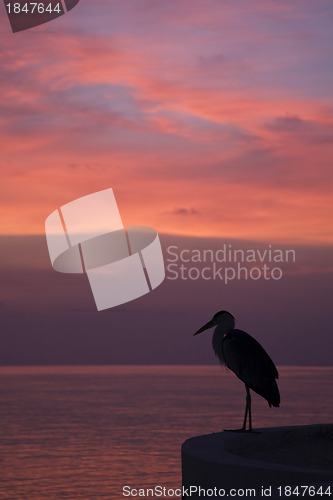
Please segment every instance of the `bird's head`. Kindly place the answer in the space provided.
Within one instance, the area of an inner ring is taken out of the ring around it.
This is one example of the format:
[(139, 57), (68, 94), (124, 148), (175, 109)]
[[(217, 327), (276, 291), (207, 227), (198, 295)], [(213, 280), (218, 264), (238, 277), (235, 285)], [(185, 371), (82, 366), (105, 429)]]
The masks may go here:
[(222, 325), (224, 330), (227, 331), (232, 330), (235, 326), (235, 319), (232, 314), (227, 311), (223, 310), (218, 312), (217, 312), (210, 321), (203, 326), (196, 332), (193, 334), (196, 335), (202, 332), (215, 326)]

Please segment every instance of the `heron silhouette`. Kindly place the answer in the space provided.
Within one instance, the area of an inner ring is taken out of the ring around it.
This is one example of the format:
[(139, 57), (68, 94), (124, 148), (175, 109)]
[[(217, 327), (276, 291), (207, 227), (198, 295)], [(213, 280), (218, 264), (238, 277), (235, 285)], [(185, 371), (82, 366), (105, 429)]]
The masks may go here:
[(241, 431), (246, 431), (247, 415), (249, 422), (249, 431), (252, 431), (251, 402), (250, 388), (252, 390), (267, 400), (269, 406), (279, 407), (280, 401), (280, 395), (276, 380), (278, 377), (278, 372), (275, 365), (265, 350), (252, 336), (245, 332), (235, 328), (235, 319), (233, 315), (226, 311), (219, 311), (214, 315), (212, 319), (197, 331), (194, 335), (216, 326), (212, 340), (213, 349), (222, 364), (224, 364), (235, 373), (238, 378), (245, 384), (246, 392), (246, 403), (244, 421)]

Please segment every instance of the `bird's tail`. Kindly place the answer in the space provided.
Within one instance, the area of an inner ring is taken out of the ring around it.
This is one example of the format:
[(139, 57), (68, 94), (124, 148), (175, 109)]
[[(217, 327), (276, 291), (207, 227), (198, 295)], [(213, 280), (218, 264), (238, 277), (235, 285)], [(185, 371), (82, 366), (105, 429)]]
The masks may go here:
[(266, 398), (268, 402), (269, 406), (278, 407), (280, 406), (280, 395), (276, 380), (272, 379), (270, 381), (267, 393), (267, 397)]

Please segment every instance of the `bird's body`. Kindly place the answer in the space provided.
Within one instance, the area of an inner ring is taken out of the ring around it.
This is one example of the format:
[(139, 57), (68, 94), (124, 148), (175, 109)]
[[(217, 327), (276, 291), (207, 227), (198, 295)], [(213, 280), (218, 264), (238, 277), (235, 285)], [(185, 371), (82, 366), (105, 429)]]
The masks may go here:
[(268, 401), (269, 406), (279, 407), (280, 401), (280, 396), (276, 380), (278, 377), (278, 372), (272, 360), (264, 349), (252, 336), (245, 332), (235, 328), (235, 320), (233, 316), (226, 311), (220, 311), (213, 316), (213, 319), (197, 331), (195, 335), (211, 327), (216, 326), (212, 341), (214, 351), (221, 363), (226, 365), (245, 384), (247, 397), (246, 398), (246, 407), (244, 421), (242, 430), (245, 430), (246, 426), (247, 415), (249, 415), (249, 430), (252, 430), (250, 388)]
[(216, 327), (213, 338), (213, 348), (220, 361), (236, 374), (237, 377), (251, 389), (267, 400), (269, 406), (279, 407), (280, 398), (276, 380), (278, 377), (277, 369), (271, 359), (262, 347), (252, 336), (241, 330), (235, 329), (232, 330), (221, 338)]

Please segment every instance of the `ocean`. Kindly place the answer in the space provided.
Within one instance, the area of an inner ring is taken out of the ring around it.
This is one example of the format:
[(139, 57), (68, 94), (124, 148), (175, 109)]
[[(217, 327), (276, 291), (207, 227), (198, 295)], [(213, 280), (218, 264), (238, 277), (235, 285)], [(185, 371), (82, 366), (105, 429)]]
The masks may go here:
[[(181, 468), (180, 453), (182, 442), (189, 437), (220, 431), (224, 428), (241, 428), (245, 403), (245, 390), (243, 385), (233, 374), (218, 366), (96, 366), (85, 367), (63, 366), (59, 367), (0, 367), (0, 498), (5, 500), (74, 499), (122, 499), (124, 486), (138, 489), (158, 486), (175, 489), (181, 486)], [(253, 427), (317, 424), (333, 422), (333, 367), (279, 367), (279, 385), (281, 396), (281, 408), (269, 408), (266, 402), (256, 394), (252, 396)]]

